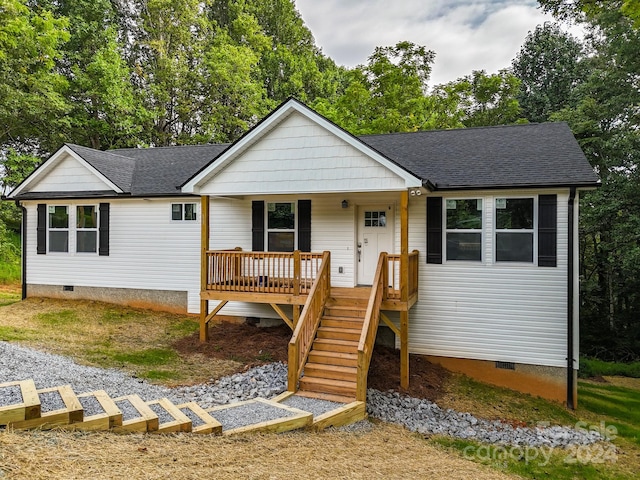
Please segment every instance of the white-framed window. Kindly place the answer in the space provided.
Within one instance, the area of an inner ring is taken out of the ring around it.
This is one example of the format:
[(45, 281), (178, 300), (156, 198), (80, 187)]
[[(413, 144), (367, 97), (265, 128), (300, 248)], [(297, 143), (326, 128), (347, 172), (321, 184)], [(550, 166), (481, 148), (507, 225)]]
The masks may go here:
[(537, 211), (534, 197), (505, 197), (495, 199), (495, 262), (509, 262), (534, 263), (535, 254), (535, 238)]
[(172, 221), (197, 221), (197, 203), (173, 203), (171, 206), (171, 217)]
[(76, 253), (97, 253), (98, 243), (98, 209), (97, 205), (80, 205), (76, 207)]
[(49, 252), (69, 252), (69, 207), (65, 205), (50, 205), (48, 208), (48, 220), (47, 224), (48, 228), (48, 247)]
[(444, 204), (446, 257), (446, 261), (482, 261), (483, 227), (483, 200), (479, 198), (452, 199), (446, 198)]
[(296, 202), (267, 202), (265, 228), (267, 251), (290, 252), (296, 250)]

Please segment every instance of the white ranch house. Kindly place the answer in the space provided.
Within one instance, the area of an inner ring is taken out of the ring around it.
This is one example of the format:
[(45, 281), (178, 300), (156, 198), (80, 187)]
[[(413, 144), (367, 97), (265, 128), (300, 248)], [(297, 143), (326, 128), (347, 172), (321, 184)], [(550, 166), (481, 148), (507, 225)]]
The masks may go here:
[[(581, 190), (595, 188), (599, 182), (566, 124), (549, 123), (354, 137), (293, 98), (284, 103), (234, 144), (101, 151), (65, 144), (8, 196), (24, 209), (24, 296), (86, 298), (200, 314), (202, 340), (207, 340), (208, 324), (215, 315), (284, 319), (295, 330), (290, 350), (290, 387), (330, 397), (361, 397), (378, 322), (393, 331), (404, 361), (409, 352), (428, 356), (430, 360), (480, 379), (576, 405), (575, 374), (578, 367), (578, 199)], [(408, 382), (408, 363), (403, 361), (402, 382)], [(338, 364), (320, 361), (328, 356), (340, 360)], [(345, 348), (331, 350), (330, 341)]]

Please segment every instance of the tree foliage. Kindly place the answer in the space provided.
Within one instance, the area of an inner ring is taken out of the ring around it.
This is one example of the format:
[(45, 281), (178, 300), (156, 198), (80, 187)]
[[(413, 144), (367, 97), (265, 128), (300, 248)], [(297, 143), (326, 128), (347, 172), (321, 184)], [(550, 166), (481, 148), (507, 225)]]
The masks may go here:
[(512, 72), (520, 81), (520, 90), (517, 96), (524, 117), (533, 122), (541, 122), (548, 121), (551, 114), (572, 105), (577, 101), (575, 90), (585, 81), (587, 74), (584, 47), (576, 38), (565, 32), (555, 23), (546, 23), (535, 28), (534, 32), (530, 32), (512, 64)]
[[(585, 48), (590, 54), (577, 57), (577, 64), (567, 53), (557, 68), (556, 77), (565, 88), (564, 101), (560, 97), (548, 114), (548, 119), (568, 122), (592, 165), (602, 180), (602, 186), (595, 191), (584, 194), (581, 203), (581, 326), (582, 349), (585, 353), (610, 360), (632, 360), (640, 357), (640, 191), (640, 106), (640, 90), (636, 81), (640, 76), (640, 31), (621, 9), (621, 2), (540, 2), (562, 16), (583, 22), (588, 31)], [(553, 43), (539, 43), (548, 49), (540, 57), (554, 58)], [(564, 74), (572, 70), (581, 72), (575, 77)], [(555, 93), (550, 83), (542, 89)]]

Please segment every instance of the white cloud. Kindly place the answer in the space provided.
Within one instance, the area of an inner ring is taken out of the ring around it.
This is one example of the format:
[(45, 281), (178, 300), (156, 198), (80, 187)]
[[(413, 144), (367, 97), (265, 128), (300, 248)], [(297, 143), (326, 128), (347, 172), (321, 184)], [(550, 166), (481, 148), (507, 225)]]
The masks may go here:
[(397, 0), (393, 2), (380, 0), (296, 0), (296, 4), (305, 22), (312, 32), (318, 45), (339, 64), (349, 66), (365, 63), (368, 57), (376, 46), (393, 45), (402, 40), (407, 40), (427, 47), (437, 53), (430, 84), (434, 85), (450, 81), (480, 69), (493, 73), (508, 66), (523, 42), (528, 32), (534, 30), (537, 25), (552, 19), (536, 8), (536, 1), (499, 0), (454, 0)]

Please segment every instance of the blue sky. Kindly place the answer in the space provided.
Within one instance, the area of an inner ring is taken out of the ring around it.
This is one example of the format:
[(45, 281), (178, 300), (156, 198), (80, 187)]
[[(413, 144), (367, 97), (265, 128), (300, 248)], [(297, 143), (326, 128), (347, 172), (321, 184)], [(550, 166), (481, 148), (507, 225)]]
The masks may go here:
[(340, 65), (353, 66), (365, 63), (375, 46), (393, 45), (399, 41), (406, 40), (425, 46), (437, 52), (430, 83), (434, 85), (450, 81), (482, 68), (491, 74), (507, 66), (518, 51), (528, 32), (534, 30), (537, 24), (552, 20), (550, 16), (543, 14), (534, 0), (296, 0), (296, 5), (303, 19), (314, 35), (317, 45)]

